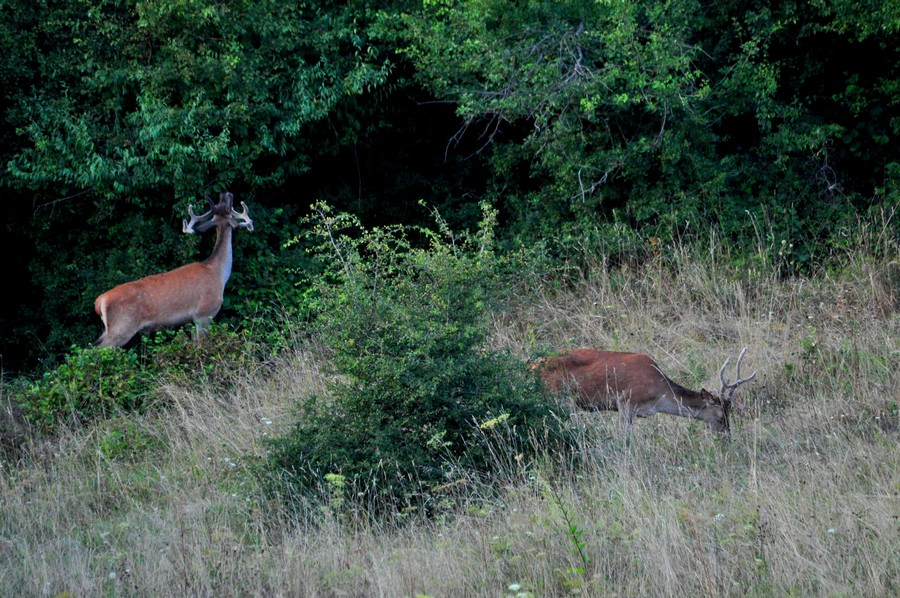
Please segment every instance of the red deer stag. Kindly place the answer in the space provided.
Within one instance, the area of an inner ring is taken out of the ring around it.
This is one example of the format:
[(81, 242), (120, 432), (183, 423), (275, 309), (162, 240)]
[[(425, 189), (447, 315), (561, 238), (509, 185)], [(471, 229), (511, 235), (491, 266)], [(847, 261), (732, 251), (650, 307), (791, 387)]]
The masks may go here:
[(650, 357), (644, 354), (605, 351), (593, 349), (577, 349), (563, 352), (560, 356), (542, 358), (530, 367), (538, 370), (547, 386), (555, 392), (572, 391), (578, 407), (590, 410), (616, 410), (622, 413), (626, 427), (630, 427), (634, 417), (646, 417), (657, 413), (661, 413), (704, 420), (712, 431), (729, 434), (729, 413), (735, 388), (753, 379), (757, 371), (746, 378), (740, 378), (741, 363), (747, 350), (743, 348), (736, 364), (736, 381), (728, 382), (724, 374), (730, 358), (726, 359), (719, 372), (722, 387), (717, 397), (705, 389), (698, 391), (690, 390), (670, 380)]
[(241, 201), (242, 213), (232, 209), (233, 195), (223, 191), (217, 205), (208, 198), (211, 209), (198, 217), (189, 205), (190, 222), (183, 220), (183, 232), (192, 234), (216, 227), (217, 237), (213, 251), (205, 261), (185, 265), (168, 272), (149, 276), (119, 285), (97, 297), (94, 309), (103, 321), (104, 331), (95, 344), (102, 346), (123, 346), (140, 331), (175, 327), (192, 321), (196, 323), (198, 339), (222, 305), (224, 288), (232, 270), (232, 232), (234, 228), (244, 228), (253, 232), (253, 223), (249, 216), (246, 204)]

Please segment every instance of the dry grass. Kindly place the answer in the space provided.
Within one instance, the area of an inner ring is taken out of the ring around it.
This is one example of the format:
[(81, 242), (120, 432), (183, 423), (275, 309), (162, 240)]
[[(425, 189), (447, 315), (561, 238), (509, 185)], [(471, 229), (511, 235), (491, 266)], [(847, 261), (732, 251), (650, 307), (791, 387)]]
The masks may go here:
[(713, 387), (721, 360), (748, 346), (747, 367), (760, 370), (757, 380), (738, 391), (732, 443), (723, 443), (693, 421), (659, 416), (638, 422), (627, 439), (612, 414), (581, 414), (583, 467), (577, 469), (551, 455), (524, 470), (499, 472), (494, 483), (500, 492), (489, 500), (474, 493), (466, 508), (444, 518), (383, 524), (350, 517), (336, 508), (296, 522), (277, 504), (262, 503), (242, 464), (261, 451), (262, 438), (289, 427), (297, 401), (324, 388), (316, 360), (302, 352), (242, 377), (226, 395), (171, 383), (163, 389), (174, 407), (152, 415), (102, 422), (90, 428), (72, 429), (34, 446), (21, 464), (2, 463), (0, 478), (0, 595), (280, 596), (729, 595), (817, 595), (886, 596), (900, 593), (900, 489), (897, 408), (900, 375), (897, 252), (873, 265), (860, 258), (842, 274), (781, 281), (760, 269), (735, 274), (718, 248), (701, 257), (676, 246), (636, 271), (595, 264), (590, 277), (497, 318), (493, 342), (528, 359), (544, 348), (591, 346), (649, 352), (672, 377), (688, 385)]

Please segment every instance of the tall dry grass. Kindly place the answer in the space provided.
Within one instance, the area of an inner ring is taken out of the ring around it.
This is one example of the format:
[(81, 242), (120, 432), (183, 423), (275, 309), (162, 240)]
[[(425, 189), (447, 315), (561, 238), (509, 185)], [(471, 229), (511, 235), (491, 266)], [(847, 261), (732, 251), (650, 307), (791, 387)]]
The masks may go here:
[(452, 514), (428, 521), (414, 516), (388, 523), (353, 517), (352, 506), (317, 509), (297, 520), (278, 503), (262, 501), (244, 465), (260, 452), (263, 438), (287, 429), (304, 397), (325, 391), (322, 369), (310, 352), (301, 351), (253, 371), (239, 372), (230, 392), (169, 383), (161, 388), (171, 406), (148, 415), (110, 420), (37, 442), (18, 464), (3, 461), (0, 476), (0, 595), (285, 596), (839, 595), (884, 597), (900, 593), (900, 459), (897, 406), (900, 383), (900, 269), (894, 236), (875, 229), (864, 246), (848, 251), (841, 268), (806, 278), (781, 279), (774, 274), (772, 247), (737, 268), (736, 259), (715, 243), (704, 250), (667, 246), (640, 267), (616, 266), (597, 260), (586, 276), (563, 288), (545, 289), (513, 313), (497, 315), (493, 343), (528, 358), (545, 349), (586, 346), (650, 352), (671, 377), (687, 385), (714, 389), (721, 361), (748, 346), (747, 368), (760, 370), (756, 380), (737, 391), (731, 443), (713, 437), (697, 422), (662, 415), (639, 421), (627, 437), (612, 414), (579, 414), (578, 467), (553, 455), (518, 469), (503, 458), (492, 481), (495, 493), (478, 492), (486, 480), (473, 481), (470, 499)]

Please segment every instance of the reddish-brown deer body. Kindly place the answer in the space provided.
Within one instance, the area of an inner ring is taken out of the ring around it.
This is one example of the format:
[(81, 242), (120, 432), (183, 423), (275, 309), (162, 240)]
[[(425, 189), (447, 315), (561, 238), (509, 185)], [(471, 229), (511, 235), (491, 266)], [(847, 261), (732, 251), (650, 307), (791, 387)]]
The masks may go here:
[[(729, 410), (734, 390), (740, 384), (753, 378), (756, 372), (746, 379), (740, 379), (740, 364), (746, 351), (742, 351), (737, 363), (737, 382), (727, 383), (723, 375), (728, 359), (719, 371), (723, 386), (719, 397), (705, 390), (695, 391), (684, 387), (670, 380), (649, 356), (642, 354), (605, 351), (594, 349), (573, 349), (554, 357), (542, 358), (531, 367), (537, 369), (548, 387), (556, 392), (571, 392), (578, 407), (589, 410), (618, 410), (623, 414), (626, 425), (630, 425), (634, 417), (646, 417), (657, 413), (661, 413), (704, 420), (713, 431), (728, 433), (729, 427)], [(731, 391), (726, 398), (726, 390)]]
[(209, 258), (202, 262), (189, 264), (165, 273), (147, 276), (136, 281), (121, 284), (97, 297), (94, 309), (104, 322), (104, 332), (95, 343), (102, 346), (123, 346), (135, 335), (142, 331), (174, 327), (193, 321), (197, 324), (198, 335), (218, 312), (222, 305), (224, 288), (232, 269), (232, 233), (234, 228), (240, 227), (252, 231), (254, 227), (246, 206), (242, 201), (243, 212), (237, 212), (232, 207), (233, 195), (227, 192), (220, 194), (220, 201), (205, 214), (197, 216), (189, 206), (190, 222), (183, 221), (183, 232), (188, 233), (203, 232), (215, 226), (217, 233), (216, 244)]

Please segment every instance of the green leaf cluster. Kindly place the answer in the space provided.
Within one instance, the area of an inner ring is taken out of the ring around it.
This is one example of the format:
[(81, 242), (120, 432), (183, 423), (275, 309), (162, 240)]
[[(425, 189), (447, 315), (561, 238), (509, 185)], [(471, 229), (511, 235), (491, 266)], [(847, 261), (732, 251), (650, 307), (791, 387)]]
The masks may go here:
[(142, 411), (152, 402), (154, 383), (152, 372), (143, 366), (137, 353), (113, 348), (83, 348), (74, 345), (62, 364), (46, 372), (37, 380), (29, 385), (18, 398), (19, 407), (26, 418), (40, 430), (53, 430), (62, 422), (82, 422), (123, 412)]
[(15, 23), (29, 34), (15, 34), (21, 52), (37, 64), (16, 74), (49, 81), (17, 90), (10, 119), (21, 139), (19, 150), (7, 166), (14, 183), (34, 188), (57, 187), (86, 190), (109, 199), (160, 189), (173, 189), (177, 199), (190, 197), (214, 180), (221, 188), (239, 182), (254, 187), (278, 184), (305, 168), (306, 152), (301, 149), (306, 125), (326, 117), (345, 99), (385, 82), (391, 65), (367, 39), (366, 28), (352, 4), (335, 7), (323, 2), (306, 3), (247, 0), (225, 3), (202, 0), (187, 2), (170, 0), (37, 3), (9, 0), (3, 4), (16, 13)]
[(40, 431), (53, 431), (61, 424), (77, 424), (124, 414), (144, 412), (160, 401), (157, 389), (161, 380), (195, 384), (199, 382), (209, 388), (230, 388), (259, 356), (253, 340), (244, 332), (233, 330), (226, 326), (213, 323), (199, 343), (185, 327), (175, 331), (162, 331), (150, 336), (144, 346), (128, 349), (72, 346), (61, 364), (49, 368), (33, 381), (18, 380), (11, 394), (25, 418)]

